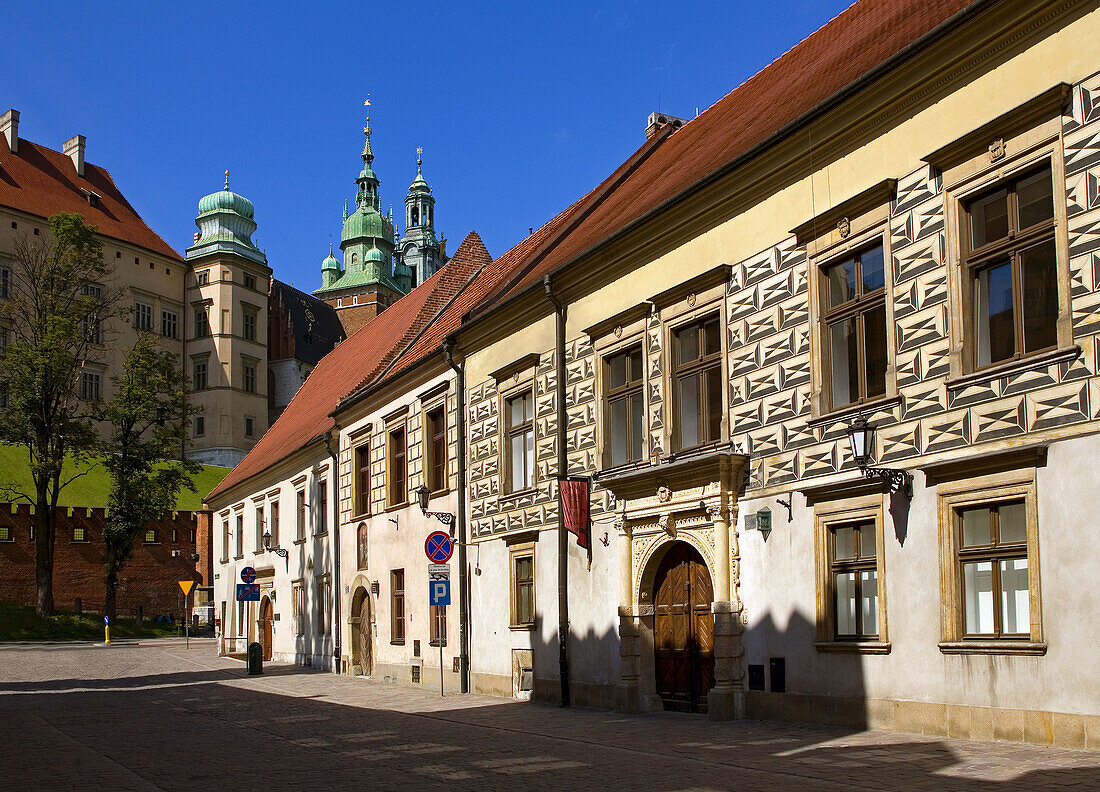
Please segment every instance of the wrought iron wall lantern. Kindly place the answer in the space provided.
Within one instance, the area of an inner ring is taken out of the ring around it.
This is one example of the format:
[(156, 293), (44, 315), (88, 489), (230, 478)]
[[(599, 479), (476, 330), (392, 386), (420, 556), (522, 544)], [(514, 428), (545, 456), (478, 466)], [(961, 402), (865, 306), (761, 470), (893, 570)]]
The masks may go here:
[(262, 536), (263, 550), (273, 552), (284, 559), (287, 571), (289, 568), (289, 552), (285, 548), (277, 547), (271, 548), (271, 535), (270, 531), (265, 531)]
[(415, 490), (419, 506), (424, 516), (435, 518), (444, 525), (450, 527), (454, 525), (456, 519), (456, 515), (452, 513), (442, 512), (431, 512), (427, 509), (431, 493), (430, 489), (423, 484)]
[(911, 501), (913, 496), (913, 477), (911, 473), (901, 469), (871, 466), (872, 452), (876, 428), (862, 416), (858, 416), (847, 425), (847, 432), (852, 456), (864, 476), (868, 478), (880, 478), (888, 484), (892, 493), (901, 492)]

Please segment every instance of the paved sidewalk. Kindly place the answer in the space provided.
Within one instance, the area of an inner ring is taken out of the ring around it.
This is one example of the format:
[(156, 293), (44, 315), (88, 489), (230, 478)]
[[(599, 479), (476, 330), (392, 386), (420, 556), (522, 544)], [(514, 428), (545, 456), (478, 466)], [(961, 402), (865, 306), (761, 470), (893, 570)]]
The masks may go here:
[(606, 712), (521, 703), (482, 696), (452, 696), (270, 664), (262, 677), (247, 677), (240, 662), (214, 657), (214, 642), (169, 639), (100, 647), (89, 645), (0, 645), (0, 764), (4, 790), (311, 790), (594, 790), (843, 790), (1100, 790), (1100, 754), (999, 743), (983, 743), (880, 732), (853, 732), (826, 727), (757, 722), (713, 723), (699, 717), (673, 714), (627, 717)]

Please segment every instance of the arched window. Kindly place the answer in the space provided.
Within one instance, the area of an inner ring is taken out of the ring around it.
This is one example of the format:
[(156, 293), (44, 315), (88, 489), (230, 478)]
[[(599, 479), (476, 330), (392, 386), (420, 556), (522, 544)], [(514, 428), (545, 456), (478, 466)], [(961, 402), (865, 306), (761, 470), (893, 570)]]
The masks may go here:
[(357, 263), (357, 254), (353, 252), (352, 255), (351, 259), (351, 263), (353, 264)]

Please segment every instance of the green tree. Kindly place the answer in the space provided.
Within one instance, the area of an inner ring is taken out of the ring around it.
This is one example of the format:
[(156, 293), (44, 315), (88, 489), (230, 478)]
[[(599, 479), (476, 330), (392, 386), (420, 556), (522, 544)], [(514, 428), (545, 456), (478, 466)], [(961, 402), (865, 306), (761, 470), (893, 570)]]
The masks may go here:
[[(76, 469), (98, 439), (91, 408), (96, 395), (90, 379), (84, 395), (77, 390), (86, 365), (106, 356), (104, 324), (118, 305), (119, 292), (105, 285), (110, 273), (93, 227), (85, 225), (80, 214), (59, 213), (49, 218), (49, 234), (16, 238), (9, 273), (6, 298), (0, 299), (0, 316), (8, 332), (8, 343), (0, 357), (0, 441), (27, 447), (33, 491), (25, 491), (14, 485), (0, 486), (6, 499), (29, 501), (35, 508), (35, 559), (38, 615), (53, 614), (53, 567), (56, 509), (61, 489), (85, 471)], [(66, 453), (71, 461), (66, 471)]]
[(141, 333), (135, 345), (127, 351), (122, 372), (111, 378), (115, 393), (103, 406), (98, 418), (110, 429), (102, 448), (104, 465), (111, 479), (104, 535), (105, 595), (105, 614), (113, 620), (116, 614), (119, 573), (131, 556), (134, 543), (149, 523), (169, 517), (174, 509), (180, 490), (194, 487), (194, 476), (202, 470), (201, 464), (185, 458), (188, 418), (195, 411), (188, 406), (186, 385), (177, 356), (161, 348), (150, 334)]

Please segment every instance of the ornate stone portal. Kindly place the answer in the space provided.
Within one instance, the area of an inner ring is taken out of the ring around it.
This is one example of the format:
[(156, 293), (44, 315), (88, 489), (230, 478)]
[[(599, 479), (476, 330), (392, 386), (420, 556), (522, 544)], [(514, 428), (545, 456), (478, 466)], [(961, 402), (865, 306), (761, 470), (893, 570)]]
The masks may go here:
[(711, 572), (713, 587), (715, 685), (707, 697), (709, 716), (714, 721), (744, 717), (745, 695), (742, 642), (742, 604), (739, 594), (739, 549), (736, 529), (737, 495), (749, 458), (729, 450), (713, 450), (652, 465), (600, 475), (599, 483), (615, 495), (616, 526), (620, 534), (620, 590), (619, 623), (621, 666), (617, 710), (630, 713), (663, 709), (655, 688), (653, 640), (654, 613), (653, 582), (660, 560), (676, 540), (686, 542), (701, 554)]

